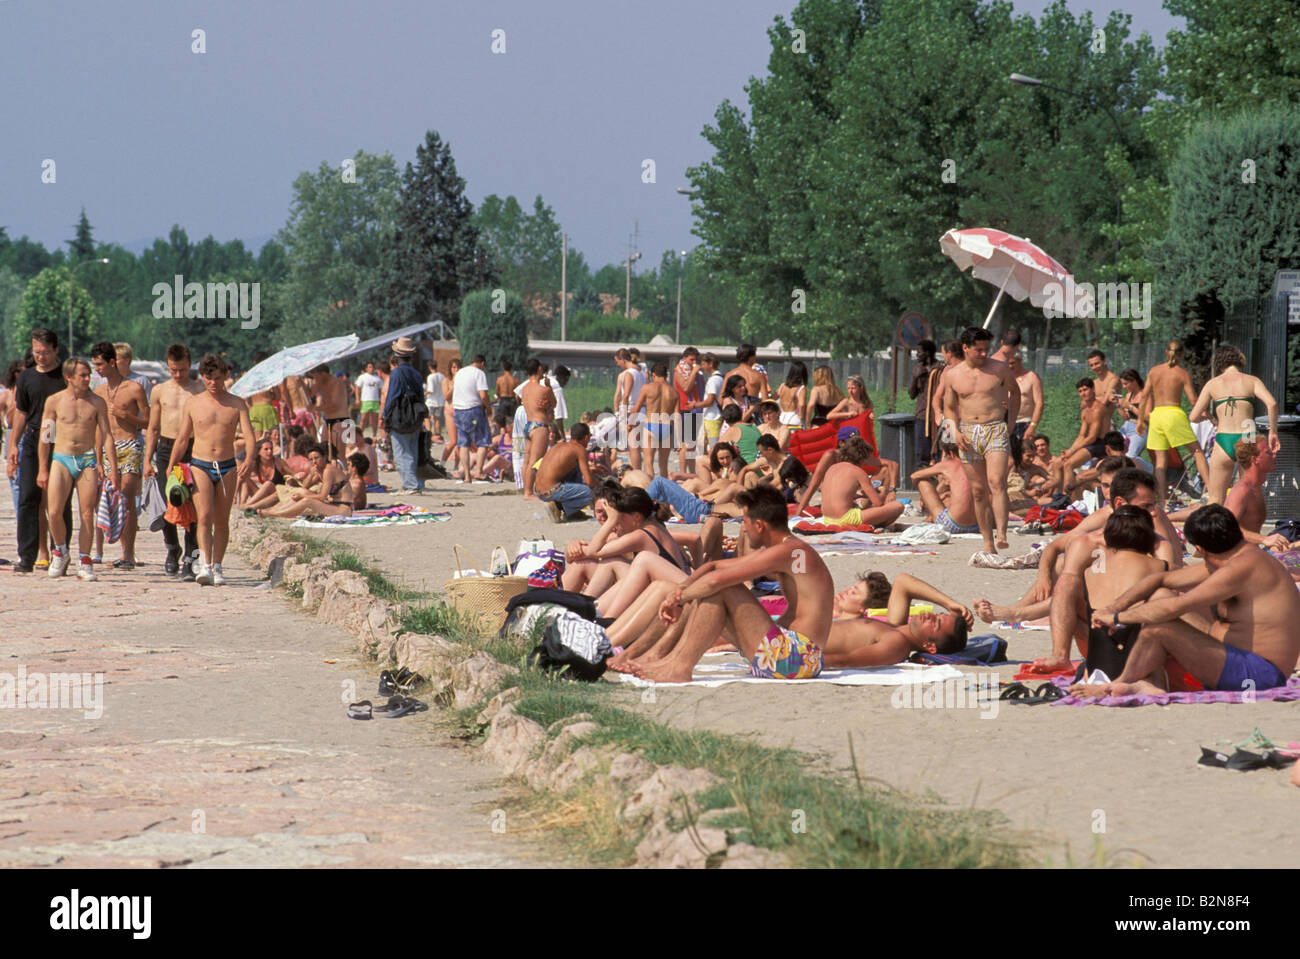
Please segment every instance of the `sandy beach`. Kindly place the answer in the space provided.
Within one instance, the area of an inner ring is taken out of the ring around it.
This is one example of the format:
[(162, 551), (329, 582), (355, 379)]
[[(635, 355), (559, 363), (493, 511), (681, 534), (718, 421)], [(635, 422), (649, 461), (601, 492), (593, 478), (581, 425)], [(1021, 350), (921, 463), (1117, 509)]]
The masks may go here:
[[(1289, 772), (1266, 770), (1245, 773), (1197, 766), (1200, 748), (1245, 741), (1257, 727), (1277, 744), (1300, 738), (1300, 703), (1199, 704), (1122, 708), (999, 704), (995, 713), (989, 708), (895, 708), (890, 689), (813, 683), (792, 685), (736, 683), (718, 688), (658, 686), (649, 704), (637, 689), (627, 702), (662, 722), (755, 737), (764, 744), (793, 747), (816, 755), (826, 767), (849, 775), (851, 741), (861, 775), (950, 804), (1000, 810), (1011, 829), (1024, 831), (1031, 861), (1045, 865), (1140, 865), (1162, 867), (1291, 866), (1300, 860), (1300, 839), (1294, 834), (1300, 791), (1289, 784)], [(436, 593), (454, 570), (453, 543), (466, 547), (473, 561), (485, 568), (492, 547), (503, 544), (512, 556), (520, 539), (549, 538), (559, 546), (571, 538), (591, 538), (595, 522), (555, 525), (541, 503), (525, 501), (508, 487), (439, 481), (408, 502), (452, 513), (448, 523), (310, 531), (315, 536), (351, 545), (395, 582)], [(878, 555), (827, 557), (838, 590), (851, 582), (858, 571), (911, 572), (970, 605), (977, 596), (1008, 604), (1026, 591), (1035, 571), (985, 570), (967, 565), (979, 542), (958, 540), (934, 548), (938, 555)], [(1008, 658), (1027, 661), (1050, 651), (1047, 631), (997, 630), (979, 621), (971, 634), (997, 633), (1009, 641)], [(1012, 533), (1012, 551), (1021, 553), (1040, 538)], [(1020, 667), (1007, 665), (993, 671), (1008, 681)], [(378, 504), (397, 503), (399, 494), (374, 495)]]

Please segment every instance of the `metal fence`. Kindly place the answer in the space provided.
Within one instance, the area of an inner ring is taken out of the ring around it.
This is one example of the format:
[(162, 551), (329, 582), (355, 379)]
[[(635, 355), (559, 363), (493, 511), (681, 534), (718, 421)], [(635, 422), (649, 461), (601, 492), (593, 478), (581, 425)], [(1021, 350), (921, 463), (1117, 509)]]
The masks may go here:
[[(892, 386), (893, 361), (889, 355), (874, 354), (869, 356), (821, 361), (831, 368), (837, 383), (842, 390), (849, 375), (861, 375), (875, 404), (888, 408)], [(1063, 349), (1036, 349), (1023, 352), (1026, 367), (1035, 370), (1045, 382), (1060, 377), (1076, 379), (1089, 374), (1086, 359), (1089, 347), (1072, 347)], [(1152, 343), (1122, 344), (1105, 350), (1110, 368), (1117, 373), (1131, 367), (1139, 370), (1144, 379), (1150, 368), (1164, 359), (1164, 341)], [(607, 388), (612, 395), (618, 370), (611, 365), (572, 368), (574, 380), (580, 386)], [(897, 392), (902, 397), (893, 404), (896, 409), (910, 410), (911, 403), (906, 394), (915, 360), (910, 354), (902, 354), (897, 372)], [(765, 364), (769, 380), (775, 390), (785, 379), (789, 364), (782, 361), (772, 361)]]

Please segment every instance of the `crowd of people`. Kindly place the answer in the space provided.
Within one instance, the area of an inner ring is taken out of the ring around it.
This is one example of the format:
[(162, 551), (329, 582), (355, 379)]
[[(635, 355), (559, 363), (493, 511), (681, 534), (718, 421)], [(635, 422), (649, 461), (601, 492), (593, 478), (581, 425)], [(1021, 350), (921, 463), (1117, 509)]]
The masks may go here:
[[(703, 653), (724, 643), (741, 651), (756, 676), (792, 679), (816, 676), (823, 667), (893, 664), (916, 653), (961, 652), (975, 621), (1051, 619), (1053, 652), (1035, 665), (1046, 672), (1068, 665), (1071, 649), (1111, 664), (1101, 684), (1080, 683), (1080, 695), (1165, 689), (1189, 676), (1210, 689), (1283, 684), (1300, 656), (1300, 601), (1291, 574), (1266, 551), (1290, 545), (1278, 534), (1265, 536), (1263, 486), (1278, 451), (1277, 404), (1232, 345), (1217, 348), (1214, 375), (1197, 396), (1176, 340), (1155, 370), (1112, 372), (1100, 350), (1087, 355), (1090, 376), (1078, 380), (1079, 430), (1059, 454), (1039, 429), (1045, 406), (1042, 381), (1020, 358), (1020, 336), (971, 327), (941, 347), (923, 340), (909, 389), (916, 403), (918, 462), (909, 465), (920, 517), (952, 534), (978, 533), (988, 554), (1007, 549), (1011, 516), (1096, 491), (1095, 507), (1078, 526), (1046, 543), (1033, 585), (1016, 604), (962, 603), (914, 575), (865, 575), (838, 593), (816, 548), (790, 530), (790, 518), (809, 512), (816, 497), (825, 523), (889, 529), (905, 512), (897, 493), (904, 464), (885, 459), (859, 425), (873, 408), (864, 382), (854, 375), (841, 391), (830, 368), (793, 361), (775, 389), (752, 344), (742, 343), (729, 370), (714, 353), (687, 347), (675, 362), (646, 364), (631, 347), (613, 354), (618, 372), (609, 408), (569, 418), (563, 391), (571, 373), (528, 358), (519, 377), (507, 362), (490, 387), (484, 356), (418, 371), (416, 343), (403, 336), (351, 382), (323, 365), (242, 400), (230, 392), (230, 367), (219, 355), (193, 360), (183, 343), (166, 349), (168, 379), (157, 384), (132, 373), (129, 344), (104, 342), (60, 364), (56, 333), (37, 328), (26, 360), (12, 363), (0, 406), (18, 523), (19, 572), (63, 576), (72, 564), (72, 497), (79, 501), (77, 576), (96, 580), (96, 514), (106, 496), (121, 513), (119, 568), (133, 568), (142, 485), (155, 484), (165, 511), (166, 574), (219, 587), (234, 506), (272, 517), (346, 515), (365, 508), (382, 466), (396, 469), (402, 494), (419, 494), (431, 477), (453, 475), (462, 482), (513, 482), (525, 498), (547, 503), (557, 522), (594, 516), (597, 533), (568, 543), (560, 587), (592, 596), (617, 652), (609, 667), (659, 681), (687, 681)], [(1165, 497), (1173, 451), (1195, 460), (1206, 485), (1206, 504), (1169, 513)], [(836, 445), (805, 463), (790, 446), (801, 430), (830, 425)], [(1190, 424), (1211, 416), (1218, 425), (1207, 460)], [(1270, 417), (1267, 439), (1254, 434), (1254, 402)], [(1184, 539), (1205, 562), (1185, 565)], [(755, 598), (756, 584), (766, 584), (774, 604)], [(931, 603), (936, 611), (913, 614), (914, 602)]]

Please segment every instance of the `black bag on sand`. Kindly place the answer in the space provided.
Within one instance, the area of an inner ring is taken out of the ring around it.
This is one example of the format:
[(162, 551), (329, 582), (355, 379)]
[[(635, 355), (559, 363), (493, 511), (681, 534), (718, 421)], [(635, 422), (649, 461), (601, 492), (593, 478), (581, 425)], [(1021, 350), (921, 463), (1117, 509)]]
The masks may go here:
[(426, 481), (437, 479), (451, 479), (450, 475), (442, 464), (433, 458), (431, 452), (431, 435), (426, 431), (421, 431), (417, 446), (418, 452), (416, 475), (419, 480)]
[(541, 641), (528, 656), (527, 664), (549, 672), (558, 673), (560, 677), (591, 682), (599, 680), (606, 670), (605, 661), (612, 653), (608, 638), (601, 627), (571, 612), (566, 612), (546, 626)]

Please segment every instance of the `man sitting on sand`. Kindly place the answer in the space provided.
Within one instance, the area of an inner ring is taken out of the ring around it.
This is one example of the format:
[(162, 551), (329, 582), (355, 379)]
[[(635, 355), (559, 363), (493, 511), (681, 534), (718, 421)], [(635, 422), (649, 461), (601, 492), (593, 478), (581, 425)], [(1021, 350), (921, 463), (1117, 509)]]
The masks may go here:
[[(696, 663), (723, 635), (735, 643), (749, 662), (751, 676), (781, 679), (814, 679), (822, 669), (822, 651), (830, 631), (834, 590), (831, 575), (815, 549), (788, 531), (788, 508), (779, 491), (763, 486), (740, 493), (736, 500), (744, 510), (742, 529), (758, 548), (744, 557), (703, 564), (684, 584), (672, 586), (658, 609), (659, 620), (668, 627), (662, 638), (675, 644), (671, 653), (657, 661), (632, 660), (627, 665), (635, 675), (657, 682), (690, 682)], [(775, 623), (744, 583), (757, 578), (779, 579), (789, 606)]]
[[(1285, 548), (1290, 544), (1280, 533), (1265, 537), (1259, 533), (1268, 514), (1262, 487), (1276, 463), (1276, 454), (1263, 442), (1243, 440), (1236, 441), (1233, 452), (1240, 471), (1239, 479), (1230, 489), (1223, 504), (1237, 519), (1246, 540), (1253, 544), (1261, 544), (1271, 548)], [(1170, 514), (1170, 520), (1185, 521), (1196, 509), (1189, 508)]]
[[(1089, 533), (1075, 539), (1066, 554), (1062, 571), (1053, 590), (1050, 612), (1051, 620), (1052, 656), (1034, 661), (1034, 671), (1053, 672), (1069, 668), (1071, 644), (1077, 644), (1081, 656), (1087, 657), (1091, 647), (1095, 662), (1126, 657), (1141, 627), (1130, 627), (1113, 632), (1103, 627), (1100, 634), (1091, 627), (1092, 610), (1112, 603), (1129, 586), (1154, 573), (1162, 573), (1168, 568), (1166, 562), (1154, 556), (1157, 535), (1149, 513), (1133, 504), (1113, 508), (1103, 530)], [(1113, 645), (1116, 650), (1107, 656), (1104, 647)], [(1120, 670), (1109, 667), (1115, 677)]]
[[(1163, 693), (1168, 686), (1159, 684), (1161, 669), (1170, 655), (1208, 690), (1249, 691), (1285, 686), (1300, 657), (1300, 593), (1284, 568), (1274, 558), (1246, 542), (1235, 517), (1223, 506), (1209, 505), (1196, 510), (1184, 526), (1187, 539), (1206, 560), (1203, 564), (1146, 576), (1111, 604), (1093, 611), (1091, 626), (1117, 629), (1130, 624), (1143, 627), (1116, 682), (1095, 686), (1079, 685), (1071, 688), (1071, 694), (1086, 697)], [(1183, 593), (1157, 600), (1153, 595), (1162, 587)], [(1213, 608), (1213, 619), (1203, 613)]]
[[(896, 500), (887, 502), (875, 488), (863, 467), (871, 461), (873, 454), (869, 446), (859, 437), (852, 437), (840, 445), (838, 461), (828, 468), (822, 487), (822, 510), (824, 522), (830, 525), (870, 525), (880, 528), (887, 527), (896, 521), (903, 512), (904, 504)], [(856, 500), (860, 493), (871, 505), (866, 508), (859, 507)]]
[[(940, 443), (942, 457), (936, 465), (913, 472), (911, 477), (922, 499), (927, 518), (952, 534), (979, 532), (974, 497), (966, 466), (961, 460), (959, 450), (954, 443)], [(948, 505), (944, 506), (935, 481), (940, 475), (946, 479), (949, 493)]]
[[(904, 572), (896, 577), (889, 595), (886, 623), (866, 618), (859, 615), (836, 619), (832, 624), (824, 652), (824, 666), (840, 668), (890, 665), (907, 661), (913, 652), (947, 655), (963, 650), (974, 619), (971, 611), (936, 588)], [(928, 612), (910, 616), (910, 606), (915, 599), (947, 608), (947, 613)]]
[(587, 456), (587, 444), (590, 434), (589, 428), (579, 421), (570, 428), (570, 440), (553, 445), (546, 453), (537, 469), (534, 490), (539, 499), (547, 503), (554, 521), (559, 522), (582, 518), (582, 508), (590, 505), (593, 480)]
[(1140, 469), (1123, 466), (1124, 457), (1108, 457), (1098, 465), (1100, 485), (1109, 502), (1088, 516), (1073, 529), (1050, 540), (1043, 549), (1034, 583), (1018, 602), (1010, 606), (998, 606), (983, 598), (975, 601), (976, 612), (984, 622), (1007, 621), (1030, 621), (1049, 614), (1052, 590), (1063, 554), (1077, 540), (1101, 532), (1113, 509), (1126, 504), (1137, 506), (1151, 515), (1157, 534), (1156, 557), (1168, 562), (1170, 570), (1183, 566), (1182, 541), (1156, 498), (1154, 478)]
[[(845, 426), (837, 430), (837, 444), (835, 449), (827, 450), (820, 458), (811, 479), (799, 500), (797, 513), (801, 514), (806, 510), (814, 495), (819, 489), (830, 467), (840, 461), (840, 450), (849, 439), (862, 437), (857, 427)], [(879, 472), (883, 464), (872, 449), (870, 459), (862, 467), (868, 474), (873, 475)], [(891, 494), (886, 496), (886, 500), (890, 499)]]

